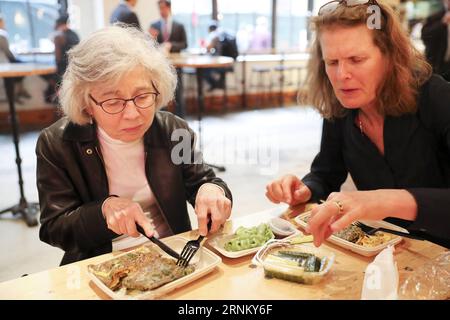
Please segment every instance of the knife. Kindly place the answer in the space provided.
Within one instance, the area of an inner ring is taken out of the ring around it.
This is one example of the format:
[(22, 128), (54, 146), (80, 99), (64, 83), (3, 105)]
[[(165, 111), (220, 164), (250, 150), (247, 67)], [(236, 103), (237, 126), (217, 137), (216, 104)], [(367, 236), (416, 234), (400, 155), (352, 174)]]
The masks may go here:
[(146, 234), (143, 228), (138, 224), (136, 224), (136, 227), (137, 231), (154, 243), (165, 252), (177, 260), (180, 259), (180, 255), (179, 254), (164, 243), (158, 239), (153, 236), (149, 237)]
[(424, 238), (417, 235), (412, 234), (390, 229), (386, 228), (380, 228), (382, 227), (378, 228), (377, 227), (377, 231), (380, 231), (396, 235), (408, 238), (419, 240), (425, 240)]

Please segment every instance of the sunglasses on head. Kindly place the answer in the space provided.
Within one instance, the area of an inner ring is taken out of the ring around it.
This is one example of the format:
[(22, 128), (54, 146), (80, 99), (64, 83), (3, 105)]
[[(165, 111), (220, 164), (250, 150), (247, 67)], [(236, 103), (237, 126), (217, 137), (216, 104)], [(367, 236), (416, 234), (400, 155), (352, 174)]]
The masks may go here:
[(344, 5), (348, 7), (352, 7), (362, 5), (368, 5), (377, 4), (376, 0), (335, 0), (327, 3), (320, 7), (318, 13), (319, 16), (329, 14), (336, 10), (339, 6)]

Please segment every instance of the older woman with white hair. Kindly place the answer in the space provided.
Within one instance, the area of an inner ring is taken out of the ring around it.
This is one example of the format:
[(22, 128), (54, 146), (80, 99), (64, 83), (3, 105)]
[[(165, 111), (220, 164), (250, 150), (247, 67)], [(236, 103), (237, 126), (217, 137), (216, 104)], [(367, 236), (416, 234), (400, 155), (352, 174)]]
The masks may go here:
[[(140, 225), (148, 236), (164, 237), (192, 229), (187, 210), (187, 200), (195, 207), (200, 234), (207, 235), (207, 221), (212, 220), (210, 232), (216, 232), (231, 214), (231, 192), (223, 181), (216, 177), (211, 168), (195, 159), (199, 159), (198, 154), (194, 154), (195, 141), (193, 132), (183, 120), (169, 113), (157, 110), (172, 100), (176, 82), (176, 74), (163, 53), (156, 47), (154, 42), (138, 30), (121, 26), (113, 26), (95, 32), (69, 52), (69, 61), (60, 92), (60, 102), (65, 116), (42, 132), (37, 143), (37, 181), (41, 211), (41, 222), (40, 235), (41, 240), (64, 250), (65, 254), (61, 264), (65, 264), (147, 241), (137, 231), (136, 224)], [(176, 130), (183, 130), (190, 139), (182, 152), (190, 152), (190, 156), (182, 155), (183, 162), (172, 158), (178, 154), (172, 150), (180, 141), (172, 141), (172, 133)]]

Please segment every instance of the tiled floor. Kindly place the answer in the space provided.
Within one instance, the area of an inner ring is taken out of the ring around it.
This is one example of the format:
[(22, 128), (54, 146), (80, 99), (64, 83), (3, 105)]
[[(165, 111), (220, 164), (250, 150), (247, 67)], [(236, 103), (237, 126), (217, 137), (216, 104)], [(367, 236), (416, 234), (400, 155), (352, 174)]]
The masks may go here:
[[(318, 150), (321, 131), (321, 120), (318, 114), (308, 108), (300, 107), (281, 108), (249, 111), (204, 118), (202, 122), (202, 132), (205, 160), (210, 163), (225, 164), (227, 171), (219, 174), (230, 186), (234, 197), (233, 216), (240, 216), (274, 207), (264, 196), (266, 183), (285, 173), (294, 173), (301, 176), (308, 172), (310, 163)], [(39, 227), (28, 228), (23, 221), (19, 220), (8, 213), (0, 216), (0, 237), (2, 252), (0, 259), (0, 282), (58, 266), (63, 252), (40, 241), (38, 235)], [(1, 157), (0, 168), (0, 204), (1, 208), (15, 204), (19, 197), (17, 172), (14, 162), (15, 155), (11, 135), (0, 135), (0, 153)], [(38, 132), (23, 134), (20, 139), (20, 149), (23, 160), (22, 166), (25, 185), (26, 198), (30, 201), (37, 201), (37, 191), (35, 185), (35, 160), (34, 149)], [(192, 119), (188, 121), (195, 131), (198, 127), (198, 121)], [(196, 226), (192, 210), (191, 219)]]

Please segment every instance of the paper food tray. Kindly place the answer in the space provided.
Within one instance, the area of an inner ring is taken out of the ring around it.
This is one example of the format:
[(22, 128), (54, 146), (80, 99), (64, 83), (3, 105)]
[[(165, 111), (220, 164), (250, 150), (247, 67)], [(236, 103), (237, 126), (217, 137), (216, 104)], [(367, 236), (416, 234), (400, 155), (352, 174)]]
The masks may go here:
[[(402, 237), (394, 235), (392, 239), (384, 243), (374, 247), (366, 247), (348, 241), (333, 235), (332, 235), (326, 240), (341, 247), (352, 251), (361, 255), (369, 257), (376, 255), (389, 245), (395, 245), (402, 241)], [(361, 222), (368, 225), (372, 227), (382, 227), (406, 233), (409, 232), (405, 229), (390, 223), (383, 221), (365, 221), (361, 220)], [(311, 212), (308, 212), (298, 215), (294, 220), (297, 224), (303, 228), (308, 224), (302, 220), (305, 217), (309, 216)]]
[[(109, 288), (88, 269), (88, 276), (102, 291), (112, 298), (117, 300), (130, 299), (136, 300), (147, 299), (155, 299), (160, 297), (201, 277), (212, 271), (217, 265), (221, 263), (221, 258), (206, 248), (202, 246), (192, 260), (196, 264), (196, 268), (194, 272), (188, 275), (164, 285), (158, 288), (144, 292), (138, 295), (130, 296), (113, 291)], [(184, 246), (189, 239), (186, 239), (182, 237), (174, 237), (161, 240), (177, 252), (181, 252)], [(167, 254), (156, 246), (157, 248), (163, 256), (169, 257)], [(128, 252), (104, 261), (103, 262), (118, 258), (119, 257), (130, 252)]]

